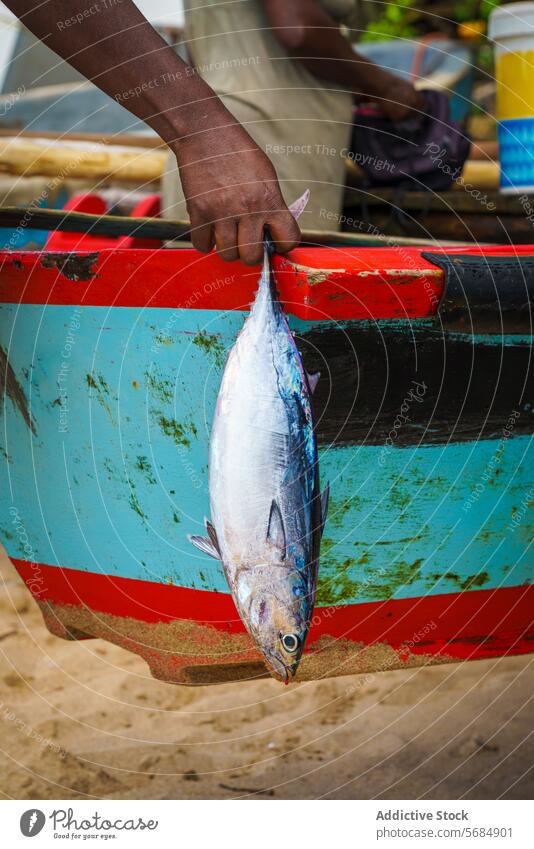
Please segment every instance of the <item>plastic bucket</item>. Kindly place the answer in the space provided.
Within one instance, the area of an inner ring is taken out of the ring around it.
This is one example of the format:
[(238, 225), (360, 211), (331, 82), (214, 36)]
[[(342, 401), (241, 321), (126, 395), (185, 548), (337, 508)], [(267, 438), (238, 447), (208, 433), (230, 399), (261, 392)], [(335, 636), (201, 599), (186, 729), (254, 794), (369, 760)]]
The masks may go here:
[(488, 34), (495, 43), (495, 56), (497, 91), (497, 118), (499, 122), (499, 140), (501, 173), (500, 182), (501, 191), (507, 193), (534, 193), (534, 2), (516, 2), (495, 9), (490, 15)]

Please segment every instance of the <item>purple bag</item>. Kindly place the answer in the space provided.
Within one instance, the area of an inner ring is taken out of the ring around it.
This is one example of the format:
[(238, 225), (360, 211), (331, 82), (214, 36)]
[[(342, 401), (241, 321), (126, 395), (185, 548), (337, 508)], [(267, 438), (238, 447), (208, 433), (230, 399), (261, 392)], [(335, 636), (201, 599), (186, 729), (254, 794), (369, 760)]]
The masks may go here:
[(459, 177), (470, 150), (470, 140), (457, 122), (450, 120), (449, 98), (441, 92), (430, 90), (422, 90), (425, 101), (424, 117), (418, 115), (394, 123), (372, 107), (363, 105), (357, 108), (353, 128), (352, 159), (364, 172), (370, 185), (380, 186), (407, 184), (411, 190), (426, 189), (445, 191)]

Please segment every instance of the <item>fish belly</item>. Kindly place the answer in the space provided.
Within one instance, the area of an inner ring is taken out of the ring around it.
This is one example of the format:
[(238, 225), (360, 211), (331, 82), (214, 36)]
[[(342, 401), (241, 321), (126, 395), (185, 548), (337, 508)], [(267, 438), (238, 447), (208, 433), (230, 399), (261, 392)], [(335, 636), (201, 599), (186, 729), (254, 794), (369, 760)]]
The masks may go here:
[[(281, 338), (273, 346), (273, 339), (264, 329), (261, 333), (243, 332), (230, 355), (221, 387), (212, 430), (210, 453), (210, 491), (212, 520), (216, 528), (223, 562), (255, 564), (268, 558), (267, 528), (272, 503), (276, 498), (290, 532), (302, 535), (302, 518), (304, 514), (302, 477), (306, 475), (302, 453), (298, 447), (292, 420), (297, 413), (280, 387), (283, 376), (284, 357), (278, 358), (275, 368), (273, 350), (280, 351)], [(293, 355), (290, 347), (286, 346), (287, 358)]]

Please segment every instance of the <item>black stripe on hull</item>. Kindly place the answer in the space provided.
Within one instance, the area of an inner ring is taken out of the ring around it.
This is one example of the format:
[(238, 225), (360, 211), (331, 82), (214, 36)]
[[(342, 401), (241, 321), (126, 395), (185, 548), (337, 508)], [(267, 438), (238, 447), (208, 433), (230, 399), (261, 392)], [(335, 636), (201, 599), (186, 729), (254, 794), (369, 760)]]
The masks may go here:
[(445, 329), (475, 333), (532, 333), (534, 296), (534, 256), (450, 255), (425, 252), (421, 255), (445, 271), (445, 288), (439, 307), (436, 324)]
[(311, 330), (297, 340), (308, 372), (322, 372), (314, 397), (317, 437), (320, 444), (381, 444), (391, 440), (397, 447), (418, 444), (439, 444), (502, 437), (504, 429), (519, 434), (532, 433), (534, 429), (534, 386), (531, 344), (497, 337), (470, 337), (456, 333), (447, 333), (413, 324), (401, 328), (359, 326), (355, 323), (346, 327), (335, 325)]

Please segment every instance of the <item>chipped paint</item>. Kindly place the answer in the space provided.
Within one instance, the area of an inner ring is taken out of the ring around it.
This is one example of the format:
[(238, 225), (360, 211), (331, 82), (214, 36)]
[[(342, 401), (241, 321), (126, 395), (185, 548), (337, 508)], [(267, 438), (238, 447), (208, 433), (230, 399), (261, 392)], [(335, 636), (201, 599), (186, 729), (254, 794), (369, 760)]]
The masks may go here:
[(415, 278), (425, 278), (429, 277), (442, 278), (442, 271), (439, 269), (423, 269), (419, 268), (401, 269), (395, 269), (383, 268), (378, 270), (361, 270), (357, 272), (357, 276), (365, 278), (370, 277), (383, 278), (388, 277), (392, 277), (396, 278), (396, 282), (404, 282), (409, 283)]
[(315, 268), (299, 264), (287, 259), (287, 265), (297, 273), (303, 273), (306, 277), (309, 285), (314, 286), (327, 280), (331, 275), (338, 274), (343, 274), (347, 271), (343, 268), (330, 269), (326, 268)]
[(56, 269), (64, 277), (71, 281), (76, 282), (89, 281), (97, 276), (96, 267), (99, 257), (99, 252), (79, 254), (67, 252), (65, 253), (43, 253), (40, 262), (41, 267), (47, 269)]

